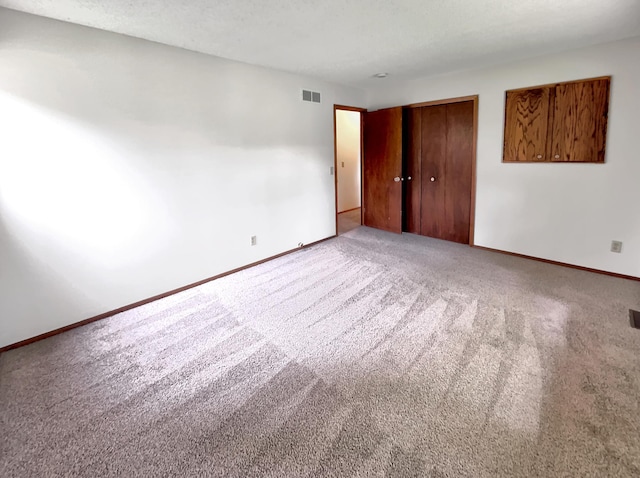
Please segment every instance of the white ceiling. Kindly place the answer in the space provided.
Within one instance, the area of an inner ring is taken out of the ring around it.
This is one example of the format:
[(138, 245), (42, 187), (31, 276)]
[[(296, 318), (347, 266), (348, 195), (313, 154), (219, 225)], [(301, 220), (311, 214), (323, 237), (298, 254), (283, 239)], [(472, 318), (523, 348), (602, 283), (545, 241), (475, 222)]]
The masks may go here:
[(640, 0), (275, 0), (0, 0), (0, 6), (133, 36), (226, 58), (357, 86), (366, 86), (382, 80), (371, 79), (376, 72), (387, 72), (395, 78), (407, 79), (494, 64), (640, 35)]

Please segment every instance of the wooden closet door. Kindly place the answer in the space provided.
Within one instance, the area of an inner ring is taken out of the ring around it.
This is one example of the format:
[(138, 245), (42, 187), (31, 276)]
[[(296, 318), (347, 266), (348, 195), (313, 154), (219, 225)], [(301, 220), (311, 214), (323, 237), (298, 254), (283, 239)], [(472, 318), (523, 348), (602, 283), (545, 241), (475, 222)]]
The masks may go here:
[(471, 203), (473, 153), (473, 138), (474, 104), (472, 100), (462, 102), (421, 108), (420, 142), (421, 152), (421, 199), (420, 234), (436, 238), (468, 244), (470, 239)]
[(402, 233), (402, 183), (400, 179), (402, 174), (402, 107), (396, 107), (363, 114), (364, 130), (363, 172), (364, 200), (364, 225), (397, 233)]
[(431, 106), (421, 108), (421, 126), (420, 130), (422, 158), (421, 165), (421, 197), (420, 234), (437, 238), (444, 238), (448, 228), (448, 222), (445, 209), (445, 184), (447, 140), (447, 105)]
[(473, 148), (473, 120), (474, 110), (472, 101), (466, 101), (447, 105), (446, 129), (447, 133), (446, 144), (446, 168), (444, 180), (439, 183), (444, 190), (444, 216), (446, 225), (441, 238), (452, 241), (469, 244)]
[(403, 231), (419, 234), (421, 221), (421, 148), (422, 144), (421, 137), (421, 122), (422, 112), (420, 108), (409, 108), (404, 111), (403, 123), (405, 162), (403, 167), (404, 181)]

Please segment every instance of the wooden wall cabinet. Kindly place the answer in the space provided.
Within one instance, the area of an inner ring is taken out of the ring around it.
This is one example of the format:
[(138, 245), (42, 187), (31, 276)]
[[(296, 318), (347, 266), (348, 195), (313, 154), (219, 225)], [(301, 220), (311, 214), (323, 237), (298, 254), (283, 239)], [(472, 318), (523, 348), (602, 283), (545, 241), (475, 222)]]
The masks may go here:
[(610, 83), (610, 77), (598, 78), (506, 91), (503, 162), (583, 162), (604, 163)]

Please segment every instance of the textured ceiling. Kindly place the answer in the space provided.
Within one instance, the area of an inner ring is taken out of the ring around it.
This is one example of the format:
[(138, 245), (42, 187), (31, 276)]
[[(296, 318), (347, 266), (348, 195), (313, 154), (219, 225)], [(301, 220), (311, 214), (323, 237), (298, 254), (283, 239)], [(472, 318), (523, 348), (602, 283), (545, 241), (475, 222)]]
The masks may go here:
[(120, 33), (239, 61), (317, 77), (331, 81), (365, 87), (379, 80), (370, 78), (377, 72), (387, 72), (394, 77), (407, 79), (488, 65), (640, 35), (640, 0), (361, 0), (90, 0), (0, 0), (0, 6)]

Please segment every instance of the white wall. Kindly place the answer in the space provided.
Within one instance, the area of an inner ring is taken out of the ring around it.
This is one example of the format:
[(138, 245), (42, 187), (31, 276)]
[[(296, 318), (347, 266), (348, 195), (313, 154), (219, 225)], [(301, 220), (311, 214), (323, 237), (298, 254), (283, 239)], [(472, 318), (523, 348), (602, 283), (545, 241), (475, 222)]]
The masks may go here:
[(361, 133), (360, 124), (361, 116), (358, 111), (336, 110), (336, 144), (338, 195), (338, 212), (341, 212), (361, 207), (361, 168), (360, 164), (361, 146), (360, 137)]
[[(627, 40), (485, 69), (435, 77), (404, 83), (386, 82), (368, 92), (370, 109), (468, 95), (479, 94), (479, 108), (477, 192), (475, 243), (479, 245), (597, 269), (640, 277), (640, 132), (638, 120), (640, 109), (640, 37)], [(612, 83), (607, 142), (606, 164), (501, 164), (502, 154), (504, 100), (505, 90), (612, 74)], [(612, 239), (624, 241), (623, 254), (610, 253), (609, 248)]]
[[(0, 347), (10, 344), (214, 275), (335, 234), (334, 178), (329, 174), (333, 163), (333, 103), (363, 105), (364, 92), (310, 79), (236, 63), (136, 39), (19, 13), (0, 8), (0, 255)], [(323, 104), (301, 102), (302, 87), (323, 93)], [(258, 235), (258, 246), (250, 247), (250, 235)]]

